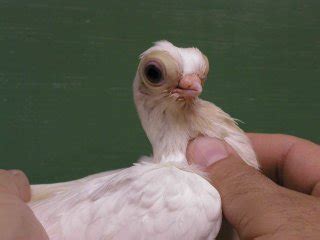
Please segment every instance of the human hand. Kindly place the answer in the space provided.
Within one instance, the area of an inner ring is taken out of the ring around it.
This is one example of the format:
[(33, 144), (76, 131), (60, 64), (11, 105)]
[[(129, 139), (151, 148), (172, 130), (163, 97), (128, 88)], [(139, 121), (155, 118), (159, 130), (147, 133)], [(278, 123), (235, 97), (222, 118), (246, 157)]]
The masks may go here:
[(44, 229), (25, 202), (30, 201), (30, 188), (28, 180), (24, 173), (18, 170), (0, 170), (0, 240), (47, 240), (48, 237)]
[(266, 240), (273, 239), (320, 239), (320, 146), (309, 141), (290, 136), (270, 134), (248, 134), (251, 140), (260, 163), (263, 174), (244, 163), (232, 149), (223, 142), (216, 139), (205, 137), (199, 137), (189, 144), (187, 151), (187, 156), (190, 163), (194, 163), (204, 167), (209, 174), (211, 182), (218, 190), (221, 196), (224, 216), (237, 231), (241, 239), (261, 239)]

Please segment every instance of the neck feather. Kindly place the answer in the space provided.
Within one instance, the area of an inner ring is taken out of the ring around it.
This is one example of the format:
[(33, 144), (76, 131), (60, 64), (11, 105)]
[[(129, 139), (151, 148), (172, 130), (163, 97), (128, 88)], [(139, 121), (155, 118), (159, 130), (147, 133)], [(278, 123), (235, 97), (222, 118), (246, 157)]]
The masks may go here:
[(194, 108), (194, 104), (186, 106), (184, 103), (171, 102), (165, 99), (147, 96), (140, 93), (135, 94), (135, 101), (142, 125), (152, 145), (154, 162), (170, 162), (187, 163), (186, 156), (186, 150), (189, 140), (197, 136), (196, 134), (192, 129), (190, 122), (190, 112)]

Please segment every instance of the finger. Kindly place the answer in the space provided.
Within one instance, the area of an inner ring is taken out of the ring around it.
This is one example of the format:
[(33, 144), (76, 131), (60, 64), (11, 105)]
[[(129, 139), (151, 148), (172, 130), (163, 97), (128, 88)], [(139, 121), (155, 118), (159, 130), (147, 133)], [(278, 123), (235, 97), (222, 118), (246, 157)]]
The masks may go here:
[(277, 185), (273, 182), (264, 176), (258, 171), (244, 163), (232, 149), (228, 147), (222, 142), (216, 139), (204, 137), (199, 137), (188, 145), (187, 152), (188, 161), (203, 166), (210, 165), (207, 169), (212, 183), (217, 189), (221, 195), (223, 212), (228, 221), (235, 227), (241, 236), (248, 238), (254, 234), (251, 229), (253, 224), (257, 224), (254, 228), (259, 230), (267, 228), (277, 229), (278, 222), (267, 223), (259, 220), (268, 212), (278, 212), (277, 205), (270, 204), (274, 199), (277, 194)]
[(29, 201), (30, 199), (30, 189), (29, 182), (27, 178), (24, 173), (18, 170), (10, 170), (8, 171), (4, 170), (0, 170), (0, 191), (3, 192), (9, 193), (18, 197), (24, 201)]
[(320, 196), (320, 146), (309, 141), (295, 137), (286, 135), (274, 134), (251, 134), (248, 135), (256, 152), (263, 171), (267, 175), (279, 184), (291, 189), (304, 193), (311, 194), (315, 196)]
[(47, 240), (49, 239), (43, 227), (37, 219), (32, 211), (22, 200), (11, 194), (0, 192), (0, 230), (1, 240), (5, 239), (34, 240)]
[(19, 193), (18, 189), (13, 180), (13, 176), (8, 171), (0, 169), (0, 192), (2, 192), (9, 193), (18, 197), (19, 197)]
[(28, 179), (26, 175), (20, 170), (9, 170), (8, 172), (12, 174), (13, 176), (13, 180), (15, 183), (18, 189), (19, 196), (22, 200), (26, 202), (30, 201), (31, 195), (30, 184)]

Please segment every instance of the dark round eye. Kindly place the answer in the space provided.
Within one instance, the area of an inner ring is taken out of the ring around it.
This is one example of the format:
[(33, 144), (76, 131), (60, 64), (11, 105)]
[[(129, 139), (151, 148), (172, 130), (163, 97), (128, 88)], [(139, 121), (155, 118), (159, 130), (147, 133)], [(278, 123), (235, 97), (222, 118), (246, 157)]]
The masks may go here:
[(160, 68), (156, 62), (150, 62), (145, 68), (144, 72), (146, 77), (148, 80), (150, 82), (154, 84), (158, 84), (163, 80), (163, 76), (162, 72)]

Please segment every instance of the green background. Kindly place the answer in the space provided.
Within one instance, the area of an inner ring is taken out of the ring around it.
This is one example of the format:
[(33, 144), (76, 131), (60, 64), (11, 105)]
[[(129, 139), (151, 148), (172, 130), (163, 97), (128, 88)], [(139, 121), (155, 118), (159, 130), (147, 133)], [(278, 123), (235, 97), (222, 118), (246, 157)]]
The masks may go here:
[(158, 1), (91, 1), (71, 0), (67, 1), (35, 0), (24, 1), (0, 0), (0, 168), (20, 168), (26, 172), (33, 183), (63, 181), (106, 170), (128, 166), (140, 156), (151, 152), (149, 144), (142, 130), (133, 104), (131, 86), (138, 62), (138, 55), (156, 40), (167, 39), (179, 46), (197, 46), (207, 55), (211, 63), (211, 69), (203, 97), (215, 103), (233, 116), (246, 122), (240, 126), (248, 131), (292, 134), (320, 142), (320, 93), (320, 16), (320, 1), (285, 0), (275, 1), (258, 0)]

